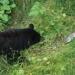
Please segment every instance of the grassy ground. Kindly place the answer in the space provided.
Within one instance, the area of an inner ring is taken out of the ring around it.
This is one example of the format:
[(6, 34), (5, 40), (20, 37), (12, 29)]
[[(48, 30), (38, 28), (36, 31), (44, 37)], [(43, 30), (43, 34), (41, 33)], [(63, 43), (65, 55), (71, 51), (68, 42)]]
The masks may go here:
[[(1, 58), (0, 59), (1, 59), (0, 66), (0, 75), (75, 75), (75, 39), (71, 41), (72, 42), (66, 44), (65, 42), (64, 44), (64, 37), (71, 33), (72, 32), (74, 32), (75, 27), (74, 16), (71, 16), (67, 15), (64, 11), (63, 13), (64, 9), (65, 8), (61, 7), (60, 8), (55, 4), (54, 0), (49, 0), (45, 1), (45, 3), (42, 3), (38, 2), (35, 4), (34, 5), (33, 10), (32, 8), (28, 14), (28, 19), (24, 22), (23, 20), (20, 24), (16, 24), (16, 26), (13, 25), (12, 27), (25, 27), (27, 24), (32, 23), (35, 25), (35, 29), (39, 32), (41, 33), (41, 34), (44, 38), (44, 40), (37, 44), (31, 47), (27, 50), (26, 49), (23, 53), (22, 51), (22, 56), (25, 56), (29, 62), (26, 62), (26, 61), (20, 64), (19, 63), (12, 65), (7, 64), (6, 61)], [(33, 12), (34, 11), (36, 12)]]

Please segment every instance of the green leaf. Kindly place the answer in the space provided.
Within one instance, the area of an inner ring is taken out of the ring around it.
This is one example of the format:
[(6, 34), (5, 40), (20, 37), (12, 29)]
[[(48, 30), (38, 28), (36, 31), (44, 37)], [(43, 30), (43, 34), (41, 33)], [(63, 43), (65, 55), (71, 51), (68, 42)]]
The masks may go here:
[(7, 13), (5, 14), (10, 14), (11, 12), (11, 10), (9, 10), (5, 12)]
[(9, 0), (0, 0), (0, 3), (4, 5), (5, 4), (9, 4)]
[(2, 9), (5, 10), (11, 10), (10, 6), (5, 4), (6, 5), (3, 5)]
[(3, 15), (1, 13), (0, 15), (0, 19), (1, 19)]
[(2, 17), (2, 20), (6, 22), (10, 19), (9, 18), (8, 15), (4, 14)]
[(10, 6), (11, 8), (15, 8), (16, 6), (16, 4), (11, 4)]
[(2, 10), (1, 9), (0, 14), (4, 14), (4, 10)]

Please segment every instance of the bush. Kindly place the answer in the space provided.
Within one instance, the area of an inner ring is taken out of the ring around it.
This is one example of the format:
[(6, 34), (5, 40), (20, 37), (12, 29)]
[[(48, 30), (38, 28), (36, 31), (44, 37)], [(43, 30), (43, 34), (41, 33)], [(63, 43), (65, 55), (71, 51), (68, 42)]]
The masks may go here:
[(0, 22), (3, 23), (3, 24), (8, 22), (10, 18), (9, 14), (11, 13), (12, 8), (13, 8), (17, 6), (15, 5), (13, 0), (12, 2), (9, 0), (0, 0)]

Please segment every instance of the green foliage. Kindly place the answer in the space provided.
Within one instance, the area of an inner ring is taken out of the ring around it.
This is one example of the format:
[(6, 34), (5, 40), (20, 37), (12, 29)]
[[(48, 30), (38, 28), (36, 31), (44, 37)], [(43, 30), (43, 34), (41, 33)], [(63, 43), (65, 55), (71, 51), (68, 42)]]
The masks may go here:
[(44, 12), (42, 4), (39, 2), (35, 2), (30, 11), (29, 16), (35, 17), (38, 16), (42, 15)]
[(9, 14), (11, 13), (12, 8), (16, 7), (17, 6), (13, 3), (10, 4), (10, 0), (0, 0), (0, 22), (5, 23), (7, 23), (10, 18)]
[(72, 16), (70, 15), (75, 16), (75, 12), (74, 14), (75, 10), (75, 0), (54, 0), (55, 2), (56, 7), (59, 8), (63, 7), (64, 11), (63, 12), (67, 13), (65, 14)]

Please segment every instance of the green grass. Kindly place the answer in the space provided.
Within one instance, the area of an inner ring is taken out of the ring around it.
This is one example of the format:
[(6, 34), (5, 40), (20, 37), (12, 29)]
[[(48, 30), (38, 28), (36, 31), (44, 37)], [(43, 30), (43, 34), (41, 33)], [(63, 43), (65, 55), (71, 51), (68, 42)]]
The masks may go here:
[[(9, 68), (7, 72), (10, 74), (8, 75), (74, 75), (75, 73), (75, 66), (74, 68), (75, 64), (75, 60), (74, 62), (75, 58), (75, 53), (74, 55), (75, 51), (74, 47), (73, 45), (75, 44), (71, 43), (66, 45), (63, 44), (62, 46), (55, 49), (53, 49), (49, 47), (48, 48), (42, 47), (40, 52), (40, 50), (38, 50), (38, 47), (34, 48), (35, 47), (32, 47), (23, 54), (28, 58), (28, 59), (30, 62), (28, 65), (27, 62), (23, 63), (20, 65), (19, 64), (15, 64), (12, 66), (10, 66), (10, 70)], [(73, 44), (72, 46), (70, 45)]]
[[(35, 8), (36, 8), (37, 5), (38, 10), (34, 9), (35, 10), (30, 11), (28, 14), (32, 13), (33, 14), (32, 15), (27, 17), (31, 19), (31, 20), (23, 21), (19, 24), (18, 24), (15, 26), (13, 25), (12, 27), (26, 27), (27, 24), (32, 23), (35, 25), (35, 29), (39, 32), (41, 33), (41, 34), (44, 38), (44, 40), (37, 44), (22, 52), (22, 56), (26, 57), (29, 62), (26, 62), (26, 61), (22, 63), (21, 64), (17, 63), (13, 65), (6, 64), (8, 63), (2, 58), (0, 58), (1, 59), (0, 64), (0, 75), (75, 75), (75, 39), (71, 42), (66, 44), (65, 42), (64, 44), (64, 37), (68, 35), (72, 32), (74, 32), (75, 28), (75, 25), (74, 16), (70, 16), (65, 13), (63, 8), (61, 7), (56, 6), (54, 0), (48, 0), (46, 1), (44, 2), (46, 3), (40, 3), (38, 2), (36, 6), (35, 4)], [(33, 13), (34, 13), (33, 11), (37, 12), (36, 17)], [(40, 4), (41, 6), (41, 7), (39, 6)]]

